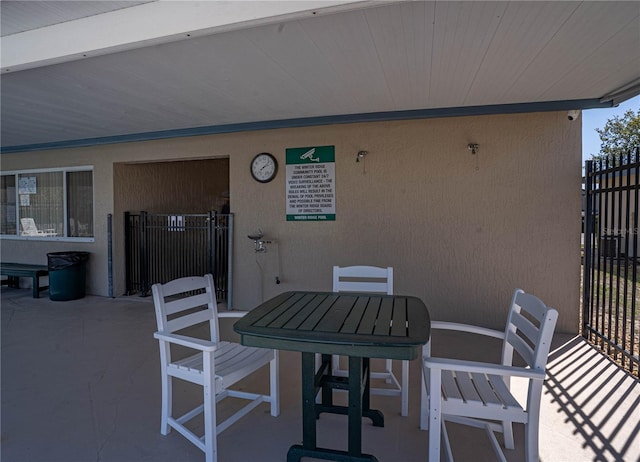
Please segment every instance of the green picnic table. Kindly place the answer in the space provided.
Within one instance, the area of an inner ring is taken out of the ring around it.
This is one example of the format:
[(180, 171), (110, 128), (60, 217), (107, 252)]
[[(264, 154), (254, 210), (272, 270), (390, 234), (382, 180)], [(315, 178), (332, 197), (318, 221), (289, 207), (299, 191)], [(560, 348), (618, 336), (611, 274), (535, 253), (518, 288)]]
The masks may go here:
[[(430, 333), (430, 316), (425, 304), (417, 297), (394, 295), (294, 291), (283, 293), (261, 304), (235, 323), (234, 330), (240, 334), (242, 345), (302, 352), (303, 445), (291, 445), (287, 455), (287, 462), (297, 462), (303, 457), (349, 462), (377, 462), (375, 456), (362, 453), (362, 435), (361, 420), (363, 416), (371, 419), (374, 426), (385, 426), (382, 412), (370, 408), (370, 379), (369, 358), (409, 360), (417, 359), (421, 346), (428, 342)], [(316, 447), (316, 418), (324, 412), (348, 415), (348, 451)], [(338, 377), (331, 375), (331, 358), (333, 354), (349, 356), (349, 377)], [(332, 389), (349, 390), (349, 406), (337, 406), (332, 403)], [(320, 366), (316, 372), (315, 354), (320, 354), (322, 358)], [(315, 398), (321, 390), (321, 401), (317, 404)]]

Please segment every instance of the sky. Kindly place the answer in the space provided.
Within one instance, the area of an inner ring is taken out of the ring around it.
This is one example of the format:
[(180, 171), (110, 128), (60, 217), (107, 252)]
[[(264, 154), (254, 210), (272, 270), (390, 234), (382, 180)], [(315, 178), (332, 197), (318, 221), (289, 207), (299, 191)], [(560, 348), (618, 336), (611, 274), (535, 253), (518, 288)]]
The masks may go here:
[(640, 111), (640, 95), (619, 104), (617, 107), (609, 108), (584, 110), (581, 115), (582, 121), (582, 165), (587, 160), (591, 158), (592, 154), (598, 154), (601, 142), (598, 134), (595, 129), (604, 127), (607, 121), (615, 116), (621, 117), (626, 111), (630, 109), (636, 112)]

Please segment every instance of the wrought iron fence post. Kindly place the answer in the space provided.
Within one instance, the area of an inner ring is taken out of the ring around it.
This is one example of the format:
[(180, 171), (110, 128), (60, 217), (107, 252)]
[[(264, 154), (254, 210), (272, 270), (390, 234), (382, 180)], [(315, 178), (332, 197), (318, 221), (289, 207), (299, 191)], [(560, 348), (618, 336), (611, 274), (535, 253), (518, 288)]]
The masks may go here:
[(149, 290), (149, 264), (147, 244), (147, 212), (141, 210), (140, 214), (139, 233), (139, 239), (140, 245), (139, 249), (140, 253), (139, 259), (140, 263), (140, 272), (141, 294), (142, 297), (147, 297)]
[(215, 262), (216, 260), (216, 231), (218, 223), (217, 214), (215, 211), (209, 211), (207, 219), (207, 246), (208, 268), (208, 272), (212, 274), (215, 282), (217, 280), (216, 278), (217, 274)]
[(233, 256), (234, 216), (231, 212), (227, 216), (227, 287), (227, 307), (229, 310), (233, 309)]
[(131, 286), (132, 276), (130, 266), (131, 266), (132, 248), (131, 226), (130, 219), (130, 212), (124, 212), (124, 221), (125, 233), (124, 237), (125, 243), (125, 256), (126, 260), (125, 265), (125, 294), (130, 296), (132, 288)]
[(590, 316), (591, 300), (590, 296), (591, 280), (591, 265), (592, 243), (592, 222), (593, 218), (592, 201), (592, 183), (593, 161), (589, 159), (585, 166), (585, 205), (583, 229), (584, 242), (583, 269), (583, 303), (582, 326), (582, 334), (587, 339), (590, 333), (586, 327)]
[(107, 214), (107, 233), (108, 255), (108, 296), (113, 299), (113, 262), (112, 239), (112, 214)]

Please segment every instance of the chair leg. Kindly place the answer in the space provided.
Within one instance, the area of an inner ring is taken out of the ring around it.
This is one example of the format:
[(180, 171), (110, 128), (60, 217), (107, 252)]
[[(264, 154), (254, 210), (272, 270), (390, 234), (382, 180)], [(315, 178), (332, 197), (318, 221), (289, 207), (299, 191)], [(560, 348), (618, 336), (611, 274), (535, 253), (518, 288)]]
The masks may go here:
[[(527, 462), (538, 462), (539, 452), (539, 430), (540, 412), (541, 404), (540, 399), (542, 392), (543, 380), (536, 380), (529, 383), (529, 395), (526, 406), (527, 410), (527, 420), (525, 424), (525, 458)], [(532, 398), (537, 396), (537, 399)]]
[(391, 359), (386, 359), (385, 364), (386, 372), (390, 375), (386, 378), (385, 382), (388, 384), (392, 384), (392, 380), (391, 375), (393, 375), (393, 363)]
[(539, 462), (539, 456), (538, 452), (539, 448), (539, 428), (537, 422), (527, 422), (525, 425), (525, 460), (528, 462)]
[(161, 429), (160, 431), (162, 435), (167, 435), (172, 430), (168, 423), (168, 419), (172, 414), (172, 377), (167, 375), (166, 373), (163, 373), (163, 377), (161, 385), (162, 392), (161, 401)]
[(209, 353), (205, 352), (203, 356), (203, 366), (204, 382), (203, 386), (204, 400), (204, 435), (205, 457), (205, 462), (217, 462), (217, 450), (216, 403), (214, 375), (214, 352)]
[(402, 360), (402, 367), (401, 390), (401, 416), (408, 416), (408, 397), (409, 375), (409, 360)]
[(502, 424), (503, 431), (504, 445), (506, 449), (514, 449), (515, 445), (514, 443), (513, 430), (513, 425), (511, 421), (503, 421)]
[(429, 375), (429, 388), (430, 392), (429, 401), (429, 461), (434, 462), (440, 462), (441, 425), (441, 395), (439, 391), (441, 390), (441, 371), (431, 369)]
[(274, 359), (271, 360), (270, 365), (270, 389), (271, 411), (271, 415), (275, 417), (279, 415), (280, 411), (279, 392), (279, 351), (274, 349)]
[(454, 462), (453, 456), (446, 426), (446, 423), (444, 419), (441, 420), (442, 439), (445, 455), (445, 459), (449, 462)]
[(331, 362), (331, 371), (332, 375), (340, 375), (335, 373), (341, 369), (340, 364), (340, 356), (336, 355), (332, 355)]
[(429, 430), (429, 396), (428, 398), (426, 383), (430, 380), (429, 369), (423, 367), (423, 376), (421, 382), (421, 390), (420, 413), (420, 430)]

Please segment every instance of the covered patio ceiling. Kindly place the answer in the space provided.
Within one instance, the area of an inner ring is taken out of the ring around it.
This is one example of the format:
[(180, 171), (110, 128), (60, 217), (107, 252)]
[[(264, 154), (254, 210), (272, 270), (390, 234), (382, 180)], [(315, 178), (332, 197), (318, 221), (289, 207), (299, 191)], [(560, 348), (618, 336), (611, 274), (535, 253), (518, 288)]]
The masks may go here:
[(405, 118), (609, 107), (640, 93), (640, 2), (525, 2), (347, 1), (178, 1), (3, 1), (0, 7), (2, 20), (1, 67), (1, 152), (11, 152), (254, 129)]

